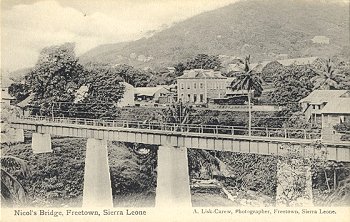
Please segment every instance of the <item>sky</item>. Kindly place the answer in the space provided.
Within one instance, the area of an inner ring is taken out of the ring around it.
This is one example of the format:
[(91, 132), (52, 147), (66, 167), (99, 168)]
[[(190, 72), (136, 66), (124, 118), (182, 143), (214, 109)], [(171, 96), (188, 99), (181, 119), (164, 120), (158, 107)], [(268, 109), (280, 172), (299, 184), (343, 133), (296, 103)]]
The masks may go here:
[(36, 62), (41, 49), (47, 46), (61, 44), (65, 42), (75, 42), (77, 56), (101, 44), (112, 43), (135, 40), (145, 36), (148, 31), (160, 29), (206, 11), (212, 10), (233, 3), (238, 0), (183, 0), (1, 0), (1, 69), (6, 72), (33, 66)]

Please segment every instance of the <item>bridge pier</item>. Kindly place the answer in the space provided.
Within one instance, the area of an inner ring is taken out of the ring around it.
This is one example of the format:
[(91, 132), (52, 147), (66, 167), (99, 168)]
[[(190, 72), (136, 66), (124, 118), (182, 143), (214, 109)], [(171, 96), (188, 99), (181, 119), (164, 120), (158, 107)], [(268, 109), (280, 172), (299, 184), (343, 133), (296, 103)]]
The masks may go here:
[(89, 138), (87, 141), (86, 150), (85, 166), (84, 177), (83, 200), (83, 207), (98, 207), (113, 208), (113, 201), (111, 183), (109, 167), (108, 160), (107, 141), (93, 138)]
[(192, 207), (191, 200), (190, 186), (188, 165), (187, 148), (182, 146), (181, 148), (169, 146), (160, 146), (158, 150), (157, 182), (156, 193), (156, 207)]
[(51, 136), (50, 134), (34, 133), (33, 132), (32, 139), (32, 145), (33, 153), (36, 154), (41, 153), (52, 152), (51, 141)]
[(296, 159), (292, 159), (287, 161), (279, 157), (277, 164), (277, 179), (276, 202), (276, 206), (283, 207), (287, 206), (300, 207), (313, 207), (312, 183), (312, 179), (311, 166), (303, 163), (303, 160)]

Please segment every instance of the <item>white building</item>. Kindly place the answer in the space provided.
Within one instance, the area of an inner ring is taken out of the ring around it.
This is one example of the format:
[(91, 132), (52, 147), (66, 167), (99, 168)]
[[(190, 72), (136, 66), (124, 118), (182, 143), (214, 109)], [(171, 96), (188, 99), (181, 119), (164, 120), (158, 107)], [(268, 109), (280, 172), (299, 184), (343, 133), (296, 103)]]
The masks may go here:
[(1, 78), (1, 105), (5, 104), (8, 105), (12, 104), (13, 101), (15, 101), (15, 98), (10, 95), (8, 91), (10, 84), (11, 86), (12, 81), (8, 79)]
[(120, 99), (117, 105), (119, 107), (135, 106), (134, 96), (135, 94), (135, 89), (131, 84), (124, 82), (120, 84), (123, 84), (125, 88), (123, 96), (124, 97)]
[[(306, 97), (300, 100), (299, 103), (300, 103), (305, 116), (307, 120), (314, 124), (319, 125), (321, 125), (322, 121), (322, 113), (323, 113), (326, 106), (330, 107), (331, 102), (337, 99), (344, 98), (346, 99), (346, 101), (350, 100), (348, 91), (346, 90), (315, 90), (312, 92)], [(329, 110), (332, 108), (328, 108), (325, 110)]]
[(328, 37), (324, 36), (316, 36), (312, 39), (311, 40), (312, 42), (318, 44), (329, 44), (330, 40)]

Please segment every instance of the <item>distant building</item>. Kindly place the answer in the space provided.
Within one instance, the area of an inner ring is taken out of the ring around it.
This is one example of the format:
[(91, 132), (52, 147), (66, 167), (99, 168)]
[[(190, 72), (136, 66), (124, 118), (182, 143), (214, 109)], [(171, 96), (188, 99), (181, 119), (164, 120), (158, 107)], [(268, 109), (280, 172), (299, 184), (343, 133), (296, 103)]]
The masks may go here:
[(183, 75), (177, 78), (178, 96), (179, 101), (187, 102), (195, 104), (200, 104), (207, 103), (209, 99), (220, 98), (224, 98), (226, 94), (227, 81), (226, 77), (222, 76), (220, 71), (209, 70), (199, 69), (195, 69), (191, 70), (185, 70)]
[(31, 104), (33, 100), (35, 95), (33, 94), (35, 93), (32, 93), (28, 95), (25, 99), (15, 105), (20, 108), (21, 108), (22, 112), (23, 115), (25, 116), (29, 116), (32, 109), (37, 109), (41, 107), (34, 106)]
[(312, 42), (318, 44), (329, 44), (330, 40), (328, 37), (324, 36), (316, 36), (312, 39), (311, 40)]
[(134, 97), (137, 103), (139, 104), (147, 102), (150, 103), (157, 103), (161, 104), (172, 103), (175, 95), (176, 94), (167, 89), (168, 86), (164, 86), (160, 85), (161, 86), (151, 87), (135, 87), (135, 90)]
[(117, 106), (120, 107), (135, 106), (134, 96), (135, 94), (135, 88), (131, 85), (125, 82), (121, 83), (123, 84), (125, 88), (124, 92), (123, 97), (118, 103)]
[(5, 105), (4, 104), (8, 105), (12, 105), (15, 100), (15, 98), (10, 95), (8, 91), (10, 84), (11, 86), (12, 81), (8, 79), (1, 78), (1, 105)]
[[(315, 90), (306, 97), (300, 100), (299, 103), (301, 104), (302, 110), (307, 120), (314, 124), (318, 125), (323, 127), (322, 120), (322, 113), (323, 113), (326, 106), (330, 107), (332, 101), (337, 99), (344, 98), (346, 99), (346, 101), (350, 100), (349, 96), (349, 92), (346, 90)], [(326, 111), (330, 109), (331, 108), (327, 108)]]

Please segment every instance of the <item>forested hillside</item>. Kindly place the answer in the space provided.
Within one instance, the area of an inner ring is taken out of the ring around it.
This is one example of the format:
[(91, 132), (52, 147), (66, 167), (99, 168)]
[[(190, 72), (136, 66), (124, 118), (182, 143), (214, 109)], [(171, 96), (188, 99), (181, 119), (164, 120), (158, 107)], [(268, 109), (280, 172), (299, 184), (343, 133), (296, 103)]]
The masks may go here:
[[(219, 9), (207, 12), (178, 23), (150, 37), (131, 42), (102, 45), (87, 52), (80, 57), (81, 62), (85, 63), (90, 61), (117, 64), (125, 63), (139, 67), (156, 67), (172, 65), (177, 61), (181, 61), (199, 53), (222, 55), (244, 56), (250, 53), (254, 61), (265, 60), (272, 60), (282, 56), (292, 58), (306, 56), (312, 56), (327, 57), (340, 54), (348, 57), (349, 45), (349, 7), (343, 3), (327, 3), (319, 1), (267, 0), (254, 0), (252, 1), (241, 1)], [(324, 36), (329, 39), (329, 44), (314, 43), (312, 39), (316, 36)]]

